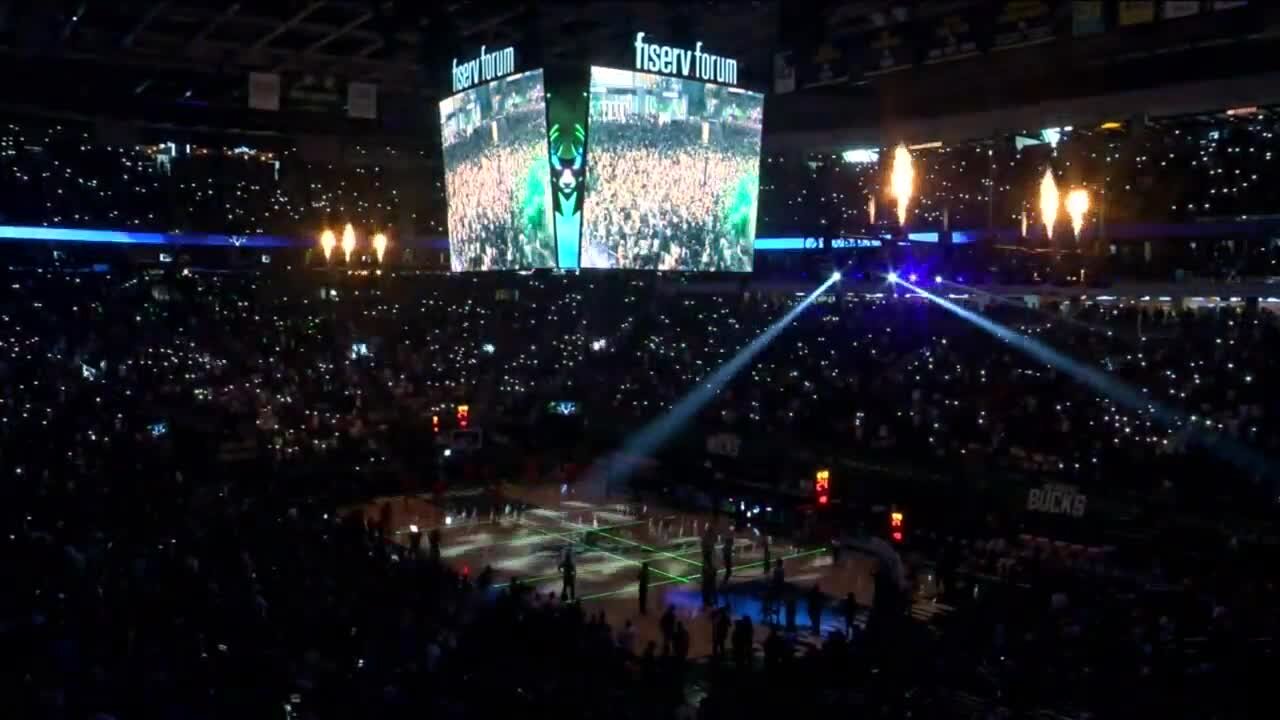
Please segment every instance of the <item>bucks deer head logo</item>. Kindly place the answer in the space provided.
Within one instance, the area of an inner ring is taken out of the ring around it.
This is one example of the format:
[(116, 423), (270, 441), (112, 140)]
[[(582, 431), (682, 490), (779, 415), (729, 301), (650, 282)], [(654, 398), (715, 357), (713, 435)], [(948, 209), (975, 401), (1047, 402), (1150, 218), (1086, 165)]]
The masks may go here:
[(579, 192), (585, 177), (585, 130), (581, 125), (575, 124), (571, 135), (561, 134), (560, 124), (552, 125), (549, 134), (550, 159), (553, 176), (553, 183), (562, 212), (574, 212), (581, 198)]

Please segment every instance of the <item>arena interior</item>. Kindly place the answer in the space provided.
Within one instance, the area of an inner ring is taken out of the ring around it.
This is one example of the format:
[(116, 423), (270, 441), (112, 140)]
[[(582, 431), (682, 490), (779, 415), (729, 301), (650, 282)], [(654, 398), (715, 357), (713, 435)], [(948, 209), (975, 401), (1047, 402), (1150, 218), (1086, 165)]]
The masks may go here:
[[(1280, 8), (1265, 2), (549, 2), (0, 0), (0, 470), (1, 646), (6, 717), (40, 719), (445, 717), (667, 718), (898, 717), (963, 718), (1265, 718), (1280, 625), (1280, 483)], [(583, 127), (544, 149), (566, 68), (581, 70)], [(731, 61), (736, 85), (689, 80)], [(573, 222), (581, 227), (581, 250), (556, 246)], [(635, 82), (651, 56), (673, 71)]]

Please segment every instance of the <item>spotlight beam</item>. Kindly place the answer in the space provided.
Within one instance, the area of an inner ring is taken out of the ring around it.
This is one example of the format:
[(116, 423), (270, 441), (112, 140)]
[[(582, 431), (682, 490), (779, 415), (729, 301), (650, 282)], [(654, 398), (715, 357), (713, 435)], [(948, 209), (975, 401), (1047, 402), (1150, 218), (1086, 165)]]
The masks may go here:
[(1135, 347), (1139, 345), (1141, 338), (1124, 331), (1119, 331), (1072, 318), (1054, 314), (1048, 311), (1037, 308), (1031, 308), (1024, 304), (974, 287), (943, 279), (940, 283), (971, 294), (980, 295), (995, 303), (1030, 311), (1042, 316), (1054, 323), (1063, 323), (1086, 332), (1112, 337), (1121, 340), (1127, 344)]
[(629, 478), (638, 464), (634, 459), (650, 457), (681, 429), (732, 380), (735, 375), (745, 367), (777, 337), (785, 328), (831, 286), (841, 278), (837, 271), (800, 303), (775, 322), (716, 370), (698, 382), (697, 386), (662, 415), (651, 421), (632, 436), (617, 453), (594, 464), (587, 473), (586, 482), (605, 480), (606, 485)]
[[(1036, 359), (1068, 375), (1102, 395), (1140, 414), (1149, 414), (1153, 419), (1170, 428), (1188, 425), (1195, 429), (1195, 423), (1178, 411), (1155, 402), (1139, 391), (1099, 370), (1071, 358), (1039, 341), (1019, 333), (897, 277), (896, 283), (917, 293)], [(1247, 472), (1268, 475), (1272, 472), (1267, 459), (1251, 449), (1218, 434), (1205, 432), (1207, 443), (1218, 447), (1222, 458)]]

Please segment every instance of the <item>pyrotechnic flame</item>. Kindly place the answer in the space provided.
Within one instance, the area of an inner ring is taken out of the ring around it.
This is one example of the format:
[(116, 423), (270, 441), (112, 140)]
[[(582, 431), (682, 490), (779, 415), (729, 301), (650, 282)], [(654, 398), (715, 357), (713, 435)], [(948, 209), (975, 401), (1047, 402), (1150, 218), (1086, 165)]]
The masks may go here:
[(900, 225), (905, 227), (905, 221), (908, 204), (913, 193), (914, 173), (911, 155), (905, 144), (901, 144), (895, 149), (891, 177), (891, 194), (897, 199), (897, 213)]
[(876, 221), (876, 199), (874, 195), (868, 196), (868, 206), (869, 220), (871, 225), (874, 225)]
[(335, 233), (329, 229), (325, 229), (320, 238), (320, 243), (326, 262), (330, 260), (332, 252), (337, 243)]
[(1077, 239), (1079, 238), (1090, 203), (1089, 192), (1081, 187), (1070, 191), (1066, 197), (1065, 204), (1067, 212), (1071, 219), (1073, 231)]
[(350, 262), (351, 256), (356, 247), (356, 241), (355, 232), (352, 224), (348, 223), (345, 227), (343, 231), (341, 246), (344, 252), (346, 262)]
[(388, 243), (388, 239), (384, 233), (379, 232), (375, 234), (372, 240), (372, 244), (378, 263), (382, 264)]
[(1025, 207), (1022, 211), (1021, 216), (1020, 227), (1021, 231), (1020, 235), (1024, 238), (1027, 237), (1028, 223), (1028, 215)]
[(1056, 220), (1060, 202), (1059, 193), (1051, 169), (1047, 169), (1040, 185), (1039, 205), (1041, 213), (1042, 221), (1045, 226), (1048, 238), (1052, 239), (1054, 225)]

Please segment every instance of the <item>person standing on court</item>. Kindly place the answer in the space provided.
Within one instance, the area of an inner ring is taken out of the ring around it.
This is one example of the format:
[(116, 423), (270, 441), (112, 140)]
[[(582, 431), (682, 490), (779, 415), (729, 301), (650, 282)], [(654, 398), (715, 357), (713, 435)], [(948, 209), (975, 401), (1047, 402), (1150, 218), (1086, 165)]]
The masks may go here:
[(727, 587), (733, 571), (733, 550), (734, 536), (730, 533), (725, 537), (722, 549), (722, 559), (725, 573), (723, 585), (727, 591)]
[(562, 601), (573, 602), (576, 598), (576, 566), (574, 561), (572, 547), (566, 549), (565, 556), (558, 568), (562, 574), (562, 590), (561, 597)]
[(650, 579), (649, 562), (642, 562), (638, 577), (639, 588), (638, 590), (639, 606), (639, 612), (642, 616), (647, 614), (647, 601)]
[(724, 608), (719, 608), (713, 614), (712, 620), (713, 626), (712, 630), (713, 638), (713, 658), (719, 661), (725, 657), (726, 646), (732, 625), (728, 610)]
[(771, 565), (769, 537), (766, 533), (762, 537), (763, 562), (762, 565), (762, 574), (769, 575), (772, 569)]
[(617, 646), (625, 658), (630, 658), (633, 654), (636, 637), (636, 633), (631, 620), (627, 620), (623, 629), (617, 636)]
[(428, 533), (428, 538), (430, 543), (429, 554), (429, 560), (434, 565), (438, 565), (441, 560), (441, 533), (439, 528), (434, 528)]
[(785, 644), (776, 627), (769, 629), (769, 634), (763, 645), (765, 669), (767, 674), (771, 674), (777, 671), (783, 657)]
[(846, 595), (842, 608), (845, 621), (845, 632), (849, 639), (853, 640), (854, 631), (858, 610), (858, 606), (855, 594), (851, 592)]
[(820, 634), (820, 629), (821, 617), (825, 601), (825, 597), (819, 586), (816, 582), (807, 594), (807, 612), (810, 621), (812, 632), (816, 634)]
[(744, 616), (734, 624), (732, 636), (732, 649), (736, 666), (741, 670), (750, 668), (752, 659), (754, 640), (754, 628), (749, 616)]
[(714, 607), (716, 600), (716, 592), (715, 587), (717, 574), (713, 563), (708, 563), (703, 566), (701, 573), (701, 588), (703, 604), (703, 608)]
[(673, 635), (673, 651), (677, 662), (677, 666), (682, 672), (690, 650), (690, 636), (688, 631), (681, 622), (677, 622)]
[(673, 606), (669, 606), (660, 619), (660, 629), (663, 639), (663, 655), (668, 656), (671, 654), (673, 637), (675, 631), (676, 619)]
[(415, 559), (420, 557), (423, 534), (417, 525), (410, 525), (410, 532), (409, 536), (410, 540), (409, 546), (412, 554)]

